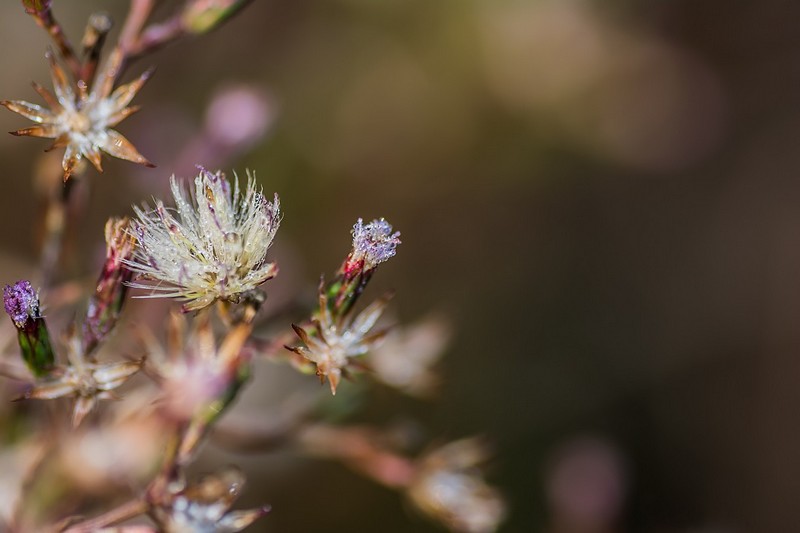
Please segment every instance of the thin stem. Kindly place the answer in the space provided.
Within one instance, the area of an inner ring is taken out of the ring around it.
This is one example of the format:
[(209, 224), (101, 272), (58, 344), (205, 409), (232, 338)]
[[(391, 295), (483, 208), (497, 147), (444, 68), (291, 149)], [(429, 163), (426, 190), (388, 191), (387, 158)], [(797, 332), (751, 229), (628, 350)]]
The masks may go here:
[(54, 17), (51, 10), (49, 8), (41, 12), (31, 13), (38, 25), (47, 31), (58, 48), (60, 55), (70, 70), (75, 81), (80, 80), (81, 64), (76, 55), (73, 48), (61, 26)]
[(133, 44), (138, 40), (139, 36), (151, 13), (154, 6), (154, 0), (132, 0), (128, 14), (120, 33), (119, 42), (119, 46), (127, 56)]
[(81, 80), (89, 86), (92, 84), (100, 58), (101, 52), (107, 36), (112, 27), (113, 23), (112, 19), (106, 14), (102, 13), (96, 13), (90, 16), (84, 35), (82, 43), (84, 58), (84, 63), (81, 69)]
[(183, 37), (186, 33), (180, 16), (176, 15), (162, 22), (148, 26), (143, 32), (135, 43), (133, 43), (128, 51), (128, 56), (131, 60), (139, 58)]
[(40, 262), (42, 274), (42, 287), (46, 289), (52, 284), (62, 251), (66, 224), (66, 215), (71, 192), (75, 180), (70, 180), (57, 189), (48, 201), (45, 217), (45, 235), (41, 252)]
[(138, 498), (129, 501), (105, 513), (94, 518), (83, 521), (71, 526), (64, 533), (91, 533), (103, 528), (114, 525), (147, 512), (149, 505), (143, 500)]
[(378, 435), (368, 429), (359, 427), (341, 428), (320, 424), (305, 428), (298, 436), (298, 442), (303, 449), (311, 455), (324, 458), (340, 460), (354, 470), (387, 487), (395, 489), (401, 489), (409, 486), (415, 476), (416, 466), (412, 460), (387, 450), (378, 444)]
[(115, 80), (120, 79), (129, 62), (131, 52), (139, 38), (143, 28), (151, 14), (154, 6), (154, 0), (131, 0), (130, 8), (120, 33), (117, 48), (121, 55), (120, 65), (114, 75)]

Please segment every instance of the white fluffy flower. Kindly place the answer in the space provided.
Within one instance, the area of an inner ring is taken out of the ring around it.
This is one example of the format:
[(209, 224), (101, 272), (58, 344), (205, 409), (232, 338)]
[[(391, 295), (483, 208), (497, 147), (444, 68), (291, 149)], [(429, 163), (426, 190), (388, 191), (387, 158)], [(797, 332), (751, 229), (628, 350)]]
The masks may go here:
[(138, 218), (133, 227), (137, 243), (133, 258), (125, 263), (129, 268), (151, 283), (134, 282), (130, 286), (152, 290), (151, 297), (175, 297), (186, 301), (184, 311), (202, 309), (217, 300), (237, 302), (242, 294), (252, 290), (277, 274), (277, 265), (266, 261), (266, 255), (280, 223), (279, 199), (276, 193), (273, 202), (268, 202), (256, 186), (255, 178), (248, 172), (246, 189), (241, 192), (237, 178), (232, 185), (221, 172), (212, 173), (202, 169), (189, 193), (172, 176), (171, 188), (175, 203), (175, 209), (167, 209), (160, 200), (152, 210), (133, 207)]

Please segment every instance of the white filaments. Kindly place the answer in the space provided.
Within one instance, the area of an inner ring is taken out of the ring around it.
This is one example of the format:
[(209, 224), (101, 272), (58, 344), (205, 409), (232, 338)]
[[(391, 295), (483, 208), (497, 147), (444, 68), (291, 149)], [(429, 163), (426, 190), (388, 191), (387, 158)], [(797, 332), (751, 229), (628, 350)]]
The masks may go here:
[(353, 245), (352, 260), (364, 260), (364, 270), (370, 270), (394, 256), (396, 252), (396, 246), (401, 243), (400, 238), (400, 232), (392, 232), (392, 226), (383, 218), (374, 220), (364, 226), (363, 221), (360, 217), (352, 229)]
[(248, 172), (246, 189), (241, 192), (237, 178), (233, 180), (233, 188), (222, 172), (212, 173), (202, 169), (188, 194), (173, 176), (170, 182), (176, 208), (168, 210), (160, 200), (152, 210), (133, 207), (138, 219), (132, 226), (137, 242), (133, 258), (125, 263), (130, 269), (153, 283), (133, 282), (130, 287), (152, 290), (150, 297), (175, 297), (186, 301), (184, 311), (198, 310), (218, 300), (237, 302), (242, 294), (252, 290), (277, 274), (277, 266), (265, 259), (280, 223), (280, 208), (277, 193), (270, 203), (257, 188), (254, 176)]

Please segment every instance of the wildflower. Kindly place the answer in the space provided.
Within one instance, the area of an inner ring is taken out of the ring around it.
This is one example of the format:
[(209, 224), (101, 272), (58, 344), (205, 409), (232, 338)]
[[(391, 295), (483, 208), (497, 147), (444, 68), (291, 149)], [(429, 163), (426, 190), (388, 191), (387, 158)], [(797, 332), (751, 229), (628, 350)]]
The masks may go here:
[(360, 217), (352, 229), (353, 240), (352, 251), (346, 263), (346, 272), (356, 269), (367, 271), (373, 270), (377, 265), (386, 261), (395, 255), (397, 245), (401, 243), (399, 238), (400, 232), (392, 232), (392, 226), (383, 218), (374, 220), (364, 226), (363, 221)]
[(221, 172), (213, 173), (201, 169), (189, 198), (173, 176), (171, 180), (171, 189), (176, 205), (174, 211), (178, 218), (158, 200), (154, 210), (134, 209), (138, 218), (133, 228), (137, 243), (133, 258), (124, 262), (132, 270), (155, 284), (135, 282), (129, 286), (152, 290), (150, 297), (175, 297), (186, 301), (183, 307), (184, 311), (198, 310), (220, 300), (236, 303), (260, 285), (277, 274), (277, 265), (266, 261), (266, 255), (280, 223), (279, 199), (276, 193), (273, 202), (268, 202), (260, 191), (256, 190), (255, 178), (248, 173), (246, 190), (241, 192), (237, 178), (232, 186)]
[(438, 381), (432, 367), (437, 363), (445, 348), (450, 336), (450, 328), (442, 318), (430, 317), (419, 323), (406, 328), (391, 331), (380, 346), (369, 354), (368, 364), (376, 379), (391, 387), (413, 396), (424, 397), (429, 396), (433, 393)]
[(40, 304), (38, 295), (28, 280), (21, 280), (11, 286), (7, 285), (4, 290), (4, 308), (11, 318), (18, 333), (18, 340), (24, 362), (35, 376), (42, 376), (47, 374), (54, 364), (55, 358), (45, 321), (40, 312)]
[(230, 509), (244, 487), (245, 478), (242, 472), (235, 468), (229, 468), (218, 474), (207, 476), (196, 483), (173, 493), (152, 507), (151, 515), (158, 525), (160, 531), (167, 533), (234, 533), (242, 530), (270, 511), (267, 506), (255, 509), (240, 511), (231, 511)]
[(11, 133), (18, 136), (32, 136), (55, 139), (51, 148), (66, 147), (62, 162), (65, 181), (69, 178), (83, 157), (88, 159), (98, 171), (102, 172), (101, 159), (101, 150), (112, 156), (148, 166), (153, 166), (129, 141), (113, 128), (124, 119), (138, 110), (138, 106), (127, 106), (151, 75), (151, 71), (147, 71), (134, 81), (120, 86), (111, 92), (122, 61), (122, 53), (116, 49), (109, 58), (105, 68), (89, 91), (85, 83), (78, 83), (76, 92), (51, 52), (47, 53), (55, 94), (34, 82), (34, 88), (50, 108), (20, 100), (2, 101), (1, 105), (35, 122), (37, 126), (21, 129)]
[(298, 336), (306, 346), (287, 348), (315, 364), (317, 374), (324, 383), (326, 377), (330, 383), (331, 391), (334, 395), (341, 377), (346, 374), (348, 365), (353, 365), (352, 358), (364, 355), (386, 335), (387, 330), (381, 330), (375, 333), (369, 334), (371, 330), (383, 312), (391, 296), (388, 295), (372, 303), (354, 317), (349, 313), (336, 317), (330, 312), (325, 291), (320, 289), (318, 318), (312, 321), (313, 328), (306, 329), (296, 325), (292, 326)]
[(140, 369), (143, 361), (128, 361), (100, 364), (85, 356), (82, 340), (73, 327), (66, 335), (65, 340), (69, 364), (65, 366), (57, 366), (50, 371), (45, 380), (35, 385), (18, 399), (53, 399), (65, 397), (75, 397), (72, 419), (73, 426), (77, 427), (87, 414), (93, 410), (99, 400), (117, 399), (112, 391), (123, 384)]
[(163, 348), (149, 331), (141, 331), (149, 356), (149, 366), (156, 378), (163, 393), (162, 412), (166, 418), (182, 423), (187, 422), (178, 453), (178, 462), (187, 462), (195, 452), (209, 429), (231, 404), (250, 375), (249, 359), (243, 347), (252, 328), (250, 324), (238, 324), (230, 329), (218, 343), (215, 338), (209, 314), (205, 314), (195, 317), (190, 333), (183, 335), (187, 325), (184, 317), (174, 312), (167, 327), (167, 349)]
[(417, 473), (408, 490), (408, 495), (414, 505), (429, 516), (441, 522), (450, 530), (467, 533), (487, 533), (495, 531), (505, 517), (505, 503), (497, 490), (486, 484), (477, 468), (479, 464), (485, 461), (487, 454), (485, 447), (479, 440), (472, 438), (450, 443), (426, 455), (420, 460)]

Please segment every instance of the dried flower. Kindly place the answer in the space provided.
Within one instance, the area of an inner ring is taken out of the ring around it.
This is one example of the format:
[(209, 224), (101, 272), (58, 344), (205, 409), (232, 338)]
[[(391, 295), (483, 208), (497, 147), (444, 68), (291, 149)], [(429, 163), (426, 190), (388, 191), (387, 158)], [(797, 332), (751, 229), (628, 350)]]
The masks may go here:
[(182, 424), (187, 422), (178, 453), (178, 462), (185, 463), (191, 458), (208, 430), (230, 405), (250, 375), (249, 358), (242, 348), (252, 328), (249, 324), (239, 324), (230, 329), (220, 341), (216, 341), (209, 314), (202, 314), (194, 318), (189, 335), (184, 335), (187, 325), (183, 316), (173, 312), (167, 330), (167, 348), (162, 347), (149, 331), (141, 331), (148, 353), (149, 365), (156, 377), (163, 393), (162, 412), (168, 419), (175, 420)]
[(15, 135), (41, 137), (55, 139), (51, 148), (66, 146), (66, 150), (62, 162), (65, 181), (69, 178), (82, 158), (86, 158), (102, 173), (101, 150), (112, 156), (148, 166), (153, 166), (126, 138), (112, 128), (140, 108), (128, 105), (150, 76), (149, 70), (133, 82), (120, 86), (111, 92), (122, 61), (122, 53), (116, 49), (109, 58), (104, 70), (89, 91), (84, 83), (78, 83), (76, 92), (61, 67), (56, 61), (52, 52), (47, 53), (55, 94), (34, 82), (34, 88), (48, 105), (49, 109), (36, 104), (18, 100), (0, 102), (5, 107), (35, 122), (35, 126), (11, 132)]
[(323, 382), (326, 377), (329, 381), (332, 393), (334, 394), (342, 376), (349, 365), (353, 365), (352, 358), (364, 355), (386, 335), (387, 329), (370, 334), (370, 332), (387, 305), (391, 295), (386, 296), (372, 303), (354, 317), (350, 313), (334, 317), (329, 308), (325, 291), (320, 288), (318, 318), (312, 321), (313, 328), (306, 329), (296, 325), (291, 326), (305, 345), (305, 347), (286, 347), (315, 364), (317, 374)]
[(81, 338), (73, 328), (66, 334), (65, 341), (69, 363), (65, 366), (58, 366), (48, 373), (47, 379), (35, 385), (18, 399), (53, 399), (65, 397), (75, 397), (72, 420), (74, 426), (78, 426), (88, 413), (93, 410), (99, 400), (117, 399), (112, 391), (123, 384), (140, 369), (143, 361), (128, 361), (100, 364), (86, 357)]
[(171, 187), (178, 219), (158, 200), (154, 210), (134, 209), (138, 217), (133, 230), (138, 241), (133, 259), (124, 262), (134, 271), (153, 283), (130, 283), (132, 287), (152, 290), (150, 297), (175, 297), (186, 301), (184, 311), (198, 310), (218, 300), (237, 302), (245, 295), (276, 275), (278, 266), (266, 261), (266, 255), (280, 223), (279, 199), (276, 193), (274, 202), (268, 202), (256, 186), (255, 178), (248, 172), (247, 188), (242, 194), (237, 178), (232, 186), (221, 172), (212, 173), (202, 169), (196, 178), (190, 200), (173, 175)]
[(230, 509), (244, 487), (245, 478), (242, 472), (235, 468), (228, 468), (218, 474), (207, 476), (190, 486), (171, 494), (167, 501), (159, 502), (153, 506), (152, 516), (159, 526), (159, 530), (168, 533), (234, 533), (242, 530), (270, 511), (268, 506), (244, 511), (231, 511)]
[(438, 381), (432, 367), (437, 363), (445, 348), (450, 336), (450, 326), (440, 317), (430, 317), (418, 323), (402, 329), (396, 328), (389, 332), (383, 343), (369, 354), (368, 364), (377, 379), (387, 385), (410, 395), (424, 397), (431, 395)]
[(464, 439), (446, 445), (424, 456), (420, 461), (416, 476), (407, 492), (412, 502), (427, 515), (441, 522), (452, 531), (468, 533), (488, 533), (496, 530), (505, 517), (505, 504), (499, 492), (485, 483), (477, 467), (486, 460), (487, 454), (486, 447), (477, 439)]
[(397, 245), (401, 243), (399, 238), (400, 232), (392, 232), (392, 226), (383, 218), (374, 220), (366, 225), (363, 224), (363, 220), (359, 218), (354, 226), (352, 231), (353, 239), (353, 249), (348, 259), (349, 270), (358, 266), (367, 271), (374, 269), (377, 265), (386, 261), (395, 255)]
[(18, 341), (24, 362), (35, 376), (42, 376), (47, 374), (54, 365), (55, 357), (44, 318), (40, 314), (40, 306), (38, 294), (28, 280), (21, 280), (10, 286), (6, 286), (4, 290), (4, 308), (11, 318), (18, 333)]

